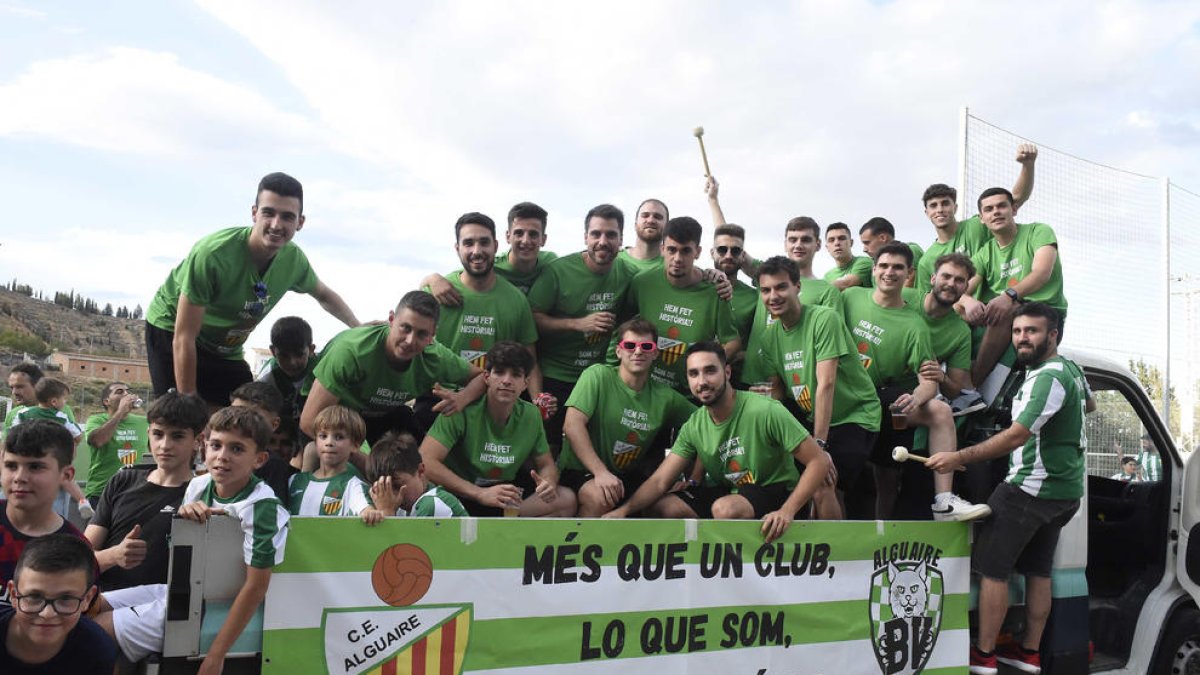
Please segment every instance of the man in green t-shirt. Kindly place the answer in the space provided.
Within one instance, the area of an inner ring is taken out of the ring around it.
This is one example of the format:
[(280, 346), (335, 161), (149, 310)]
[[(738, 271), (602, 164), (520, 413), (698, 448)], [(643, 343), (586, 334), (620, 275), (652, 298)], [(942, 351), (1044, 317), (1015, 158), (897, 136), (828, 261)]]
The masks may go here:
[(625, 322), (616, 330), (618, 366), (595, 364), (583, 372), (566, 404), (567, 408), (564, 425), (564, 445), (559, 460), (563, 483), (578, 493), (579, 517), (596, 517), (614, 508), (630, 496), (659, 465), (662, 453), (651, 453), (662, 431), (680, 427), (696, 408), (675, 390), (650, 379), (651, 369), (658, 352), (658, 333), (653, 324), (639, 317)]
[[(508, 228), (506, 232), (506, 240), (511, 250), (495, 255), (495, 271), (524, 294), (528, 293), (533, 284), (548, 264), (558, 257), (553, 252), (542, 250), (546, 242), (547, 211), (533, 202), (522, 202), (513, 206), (508, 213)], [(455, 307), (462, 303), (462, 294), (443, 275), (433, 274), (422, 280), (421, 285), (427, 287), (443, 307)]]
[(702, 227), (694, 218), (684, 216), (671, 219), (664, 230), (663, 242), (664, 266), (660, 269), (651, 269), (636, 275), (631, 286), (627, 301), (629, 313), (639, 315), (654, 324), (658, 331), (659, 358), (650, 373), (653, 379), (686, 394), (688, 389), (682, 356), (690, 345), (700, 341), (717, 340), (724, 345), (728, 357), (732, 358), (740, 349), (741, 343), (734, 325), (731, 302), (720, 298), (714, 284), (706, 280), (704, 273), (694, 265), (701, 251)]
[[(929, 468), (948, 476), (961, 466), (1009, 455), (1009, 471), (1005, 481), (996, 487), (988, 501), (994, 515), (980, 528), (973, 553), (973, 567), (980, 575), (978, 639), (971, 649), (971, 665), (995, 668), (997, 660), (1036, 673), (1023, 665), (1038, 665), (1038, 648), (1051, 608), (1051, 571), (1059, 532), (1076, 511), (1084, 491), (1086, 441), (1084, 419), (1088, 405), (1087, 385), (1079, 366), (1057, 354), (1058, 330), (1061, 319), (1056, 308), (1034, 301), (1019, 307), (1014, 318), (1011, 338), (1019, 364), (1028, 368), (1025, 381), (1013, 400), (1012, 425), (987, 440), (956, 453), (944, 453), (930, 458)], [(996, 639), (1008, 608), (1008, 580), (1015, 569), (1025, 575), (1026, 629), (1020, 645), (1010, 645), (994, 654)]]
[(618, 259), (629, 266), (635, 274), (653, 268), (661, 267), (663, 263), (661, 248), (665, 226), (670, 217), (667, 205), (659, 199), (650, 198), (643, 201), (635, 212), (635, 230), (636, 240), (635, 245), (619, 251)]
[[(977, 215), (964, 221), (958, 221), (955, 214), (958, 208), (956, 190), (944, 184), (932, 184), (923, 192), (922, 201), (925, 214), (935, 228), (936, 239), (926, 247), (925, 255), (917, 265), (916, 288), (923, 293), (928, 292), (936, 260), (944, 254), (958, 252), (972, 257), (986, 242), (991, 237)], [(1019, 209), (1030, 197), (1034, 183), (1034, 169), (1037, 156), (1037, 147), (1032, 144), (1020, 144), (1017, 150), (1016, 161), (1021, 164), (1020, 173), (1012, 189), (1014, 208)]]
[(733, 295), (730, 301), (734, 325), (743, 347), (747, 344), (755, 310), (758, 304), (758, 293), (755, 287), (740, 280), (738, 274), (746, 263), (744, 243), (745, 237), (745, 229), (738, 225), (725, 223), (717, 226), (714, 232), (713, 248), (710, 250), (715, 268), (724, 274), (733, 286)]
[[(801, 425), (775, 400), (749, 392), (735, 390), (730, 383), (730, 370), (723, 345), (707, 340), (692, 345), (685, 356), (687, 378), (692, 394), (701, 405), (682, 427), (671, 450), (655, 473), (621, 506), (604, 515), (610, 518), (621, 518), (644, 511), (653, 517), (674, 518), (761, 519), (763, 536), (769, 542), (779, 537), (822, 485), (834, 486), (837, 474), (827, 452), (821, 450)], [(694, 474), (686, 490), (666, 494), (681, 474), (691, 471), (697, 459), (708, 477), (703, 486)]]
[(970, 377), (972, 337), (970, 328), (954, 309), (966, 291), (970, 280), (975, 276), (975, 268), (969, 257), (961, 253), (949, 253), (938, 257), (929, 290), (917, 300), (930, 330), (934, 361), (922, 365), (922, 375), (938, 382), (940, 395), (953, 402), (952, 409), (956, 417), (981, 409), (986, 405), (974, 388)]
[[(576, 500), (571, 489), (558, 485), (559, 474), (545, 437), (539, 407), (520, 398), (534, 362), (528, 351), (516, 343), (500, 341), (488, 351), (485, 375), (487, 392), (482, 399), (468, 406), (460, 415), (438, 418), (421, 444), (420, 451), (428, 479), (458, 496), (469, 513), (475, 516), (519, 515), (525, 517), (570, 517), (575, 514)], [(528, 459), (535, 468), (526, 475), (522, 469)]]
[[(633, 275), (631, 266), (616, 262), (622, 239), (624, 215), (615, 205), (603, 204), (590, 209), (585, 218), (584, 239), (585, 250), (561, 257), (551, 263), (531, 288), (528, 299), (539, 334), (539, 357), (543, 389), (560, 402), (566, 402), (580, 374), (589, 366), (603, 361), (612, 331), (618, 322), (617, 314), (624, 305)], [(550, 446), (556, 450), (561, 444), (564, 407), (560, 405), (547, 421), (546, 431)]]
[[(812, 430), (815, 442), (832, 456), (839, 478), (839, 491), (823, 490), (815, 497), (818, 518), (839, 520), (845, 511), (844, 492), (855, 487), (872, 449), (880, 424), (880, 404), (874, 385), (860, 362), (850, 334), (840, 313), (823, 306), (805, 307), (801, 302), (799, 271), (794, 261), (776, 255), (759, 266), (759, 288), (764, 306), (776, 320), (763, 332), (761, 357), (764, 362), (773, 398), (783, 398), (795, 406), (807, 428)], [(854, 517), (867, 517), (871, 514), (854, 513)]]
[[(1009, 338), (1014, 311), (1021, 302), (1031, 301), (1044, 302), (1057, 310), (1061, 318), (1065, 319), (1067, 304), (1063, 291), (1063, 276), (1056, 235), (1050, 226), (1039, 223), (1016, 224), (1013, 194), (1003, 188), (996, 187), (984, 190), (978, 201), (981, 217), (993, 237), (971, 257), (977, 271), (960, 303), (964, 318), (974, 326), (987, 326), (972, 367), (972, 381), (984, 383), (1010, 344)], [(1056, 332), (1058, 340), (1062, 340), (1063, 328), (1060, 324)]]
[(130, 414), (140, 402), (140, 397), (123, 382), (108, 383), (102, 392), (100, 400), (106, 411), (92, 415), (87, 419), (83, 437), (90, 448), (90, 467), (85, 490), (85, 494), (94, 509), (97, 505), (100, 497), (110, 478), (123, 467), (134, 465), (144, 452), (148, 452), (147, 419), (143, 416)]
[[(411, 399), (431, 393), (442, 400), (432, 409), (442, 415), (453, 415), (481, 396), (484, 388), (482, 371), (434, 340), (440, 308), (433, 296), (423, 291), (409, 291), (390, 314), (388, 324), (363, 326), (342, 331), (326, 345), (307, 385), (306, 401), (300, 417), (300, 430), (310, 438), (315, 438), (315, 419), (327, 407), (340, 404), (358, 412), (366, 421), (368, 442), (373, 442), (388, 431), (408, 432), (419, 438), (424, 435), (407, 404)], [(460, 385), (459, 392), (448, 389)]]
[[(894, 226), (885, 218), (876, 216), (869, 219), (860, 227), (859, 234), (864, 254), (874, 259), (878, 251), (883, 245), (896, 239)], [(924, 250), (918, 245), (914, 243), (908, 243), (908, 247), (912, 250), (914, 262), (910, 269), (910, 274), (906, 285), (910, 287), (914, 285), (915, 277), (915, 272), (924, 254)]]
[[(961, 499), (951, 492), (951, 479), (944, 476), (930, 479), (929, 473), (913, 463), (899, 464), (890, 456), (895, 445), (913, 448), (913, 427), (922, 426), (928, 428), (930, 453), (953, 452), (957, 448), (955, 425), (949, 405), (937, 397), (937, 382), (922, 373), (923, 364), (935, 360), (930, 333), (922, 312), (904, 299), (904, 287), (912, 262), (912, 250), (904, 243), (893, 240), (878, 250), (874, 266), (874, 289), (847, 289), (843, 294), (846, 322), (851, 331), (860, 359), (875, 385), (884, 416), (871, 458), (876, 484), (876, 518), (929, 519), (931, 511), (936, 520), (970, 520), (986, 516), (987, 508)], [(930, 491), (934, 494), (933, 506), (926, 506)]]
[(201, 239), (158, 289), (147, 311), (145, 332), (149, 368), (156, 397), (173, 388), (185, 394), (197, 393), (214, 408), (229, 405), (229, 392), (253, 378), (241, 348), (250, 334), (289, 290), (312, 295), (326, 311), (350, 327), (358, 326), (357, 318), (339, 295), (318, 279), (303, 252), (291, 240), (304, 225), (302, 184), (284, 173), (272, 173), (261, 179), (251, 211), (253, 226), (224, 229)]
[(834, 260), (835, 267), (825, 273), (824, 280), (830, 283), (840, 290), (856, 286), (870, 287), (872, 279), (872, 259), (868, 256), (854, 256), (852, 249), (854, 243), (849, 226), (839, 221), (826, 226), (825, 239), (826, 249)]

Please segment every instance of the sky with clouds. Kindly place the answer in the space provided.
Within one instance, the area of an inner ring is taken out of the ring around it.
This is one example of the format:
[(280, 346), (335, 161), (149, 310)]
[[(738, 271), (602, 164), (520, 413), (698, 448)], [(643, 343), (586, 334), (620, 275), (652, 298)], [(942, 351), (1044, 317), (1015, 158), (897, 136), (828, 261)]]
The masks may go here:
[[(73, 289), (101, 302), (143, 306), (196, 239), (220, 227), (248, 223), (258, 177), (278, 169), (305, 183), (307, 224), (296, 238), (323, 280), (342, 294), (361, 318), (379, 318), (427, 272), (454, 269), (453, 222), (462, 212), (479, 210), (501, 221), (511, 203), (530, 199), (549, 209), (549, 248), (563, 254), (581, 246), (582, 216), (592, 205), (610, 201), (630, 213), (644, 196), (662, 197), (676, 214), (709, 220), (693, 126), (702, 125), (727, 217), (748, 227), (748, 246), (759, 256), (777, 252), (783, 223), (794, 214), (856, 225), (878, 214), (896, 223), (901, 238), (927, 244), (934, 236), (918, 200), (926, 184), (956, 181), (958, 120), (960, 107), (1053, 149), (1200, 189), (1200, 87), (1200, 4), (1193, 2), (960, 2), (923, 0), (822, 2), (392, 3), (355, 0), (40, 2), (0, 0), (0, 273), (48, 291)], [(288, 297), (272, 316), (297, 313), (312, 319), (320, 345), (340, 327), (308, 297)], [(249, 343), (265, 347), (267, 320)]]

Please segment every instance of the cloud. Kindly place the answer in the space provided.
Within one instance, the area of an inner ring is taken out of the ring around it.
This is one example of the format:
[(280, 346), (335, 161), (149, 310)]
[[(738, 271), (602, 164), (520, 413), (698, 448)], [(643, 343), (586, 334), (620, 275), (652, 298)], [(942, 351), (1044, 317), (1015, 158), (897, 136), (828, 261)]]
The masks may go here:
[(0, 4), (0, 13), (12, 15), (30, 19), (43, 20), (47, 18), (47, 14), (43, 11), (21, 6), (8, 4)]
[(128, 47), (113, 47), (101, 52), (32, 62), (22, 74), (0, 87), (0, 136), (73, 144), (106, 152), (182, 159), (217, 153), (244, 153), (271, 143), (312, 145), (319, 132), (302, 116), (276, 109), (268, 99), (253, 89), (184, 66), (175, 54)]

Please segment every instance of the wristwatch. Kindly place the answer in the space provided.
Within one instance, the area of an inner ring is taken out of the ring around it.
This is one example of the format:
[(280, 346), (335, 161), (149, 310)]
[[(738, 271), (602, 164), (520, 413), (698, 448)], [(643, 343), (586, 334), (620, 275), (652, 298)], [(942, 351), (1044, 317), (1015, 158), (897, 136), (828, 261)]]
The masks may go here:
[(1008, 288), (1003, 292), (1015, 303), (1021, 303), (1022, 299), (1018, 293), (1014, 288)]
[(819, 447), (823, 450), (827, 450), (827, 441), (823, 439), (817, 438), (813, 438)]

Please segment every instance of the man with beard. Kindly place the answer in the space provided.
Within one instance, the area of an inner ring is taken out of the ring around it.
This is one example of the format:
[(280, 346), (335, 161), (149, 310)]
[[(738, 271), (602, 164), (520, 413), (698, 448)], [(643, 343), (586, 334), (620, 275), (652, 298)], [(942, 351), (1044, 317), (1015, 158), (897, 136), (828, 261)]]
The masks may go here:
[[(591, 208), (585, 218), (584, 251), (561, 257), (549, 264), (530, 290), (528, 299), (541, 341), (539, 357), (543, 389), (560, 401), (566, 401), (581, 373), (589, 366), (603, 361), (612, 331), (618, 322), (617, 312), (623, 307), (633, 273), (632, 266), (616, 263), (621, 246), (624, 216), (620, 209), (607, 203)], [(547, 419), (546, 430), (548, 442), (556, 454), (562, 438), (563, 406)]]
[(656, 380), (686, 395), (688, 389), (682, 355), (691, 344), (714, 339), (722, 343), (729, 359), (739, 352), (741, 343), (733, 323), (731, 302), (719, 296), (716, 287), (695, 264), (701, 250), (702, 226), (694, 219), (686, 216), (671, 219), (664, 230), (663, 244), (664, 264), (662, 268), (647, 270), (638, 274), (632, 282), (627, 301), (630, 313), (638, 315), (654, 324), (659, 334), (658, 342), (660, 355), (650, 375)]
[[(691, 345), (686, 355), (686, 373), (690, 391), (702, 406), (686, 422), (659, 468), (623, 505), (604, 515), (610, 518), (622, 518), (645, 510), (649, 516), (665, 518), (761, 519), (761, 530), (768, 543), (782, 535), (800, 510), (810, 501), (822, 484), (833, 485), (837, 476), (827, 452), (822, 451), (800, 424), (776, 400), (731, 388), (725, 350), (719, 343), (708, 341)], [(666, 494), (681, 472), (687, 471), (698, 458), (713, 485), (690, 484), (687, 490)], [(798, 471), (797, 460), (804, 468)]]
[(660, 200), (652, 198), (643, 201), (638, 207), (635, 213), (635, 232), (637, 239), (635, 245), (620, 251), (618, 257), (636, 273), (653, 268), (660, 268), (663, 264), (662, 251), (661, 249), (664, 229), (669, 217), (669, 211), (665, 203)]
[[(549, 263), (557, 258), (555, 253), (542, 250), (546, 242), (547, 211), (533, 202), (522, 202), (513, 206), (508, 213), (508, 228), (506, 232), (506, 238), (511, 250), (495, 255), (495, 272), (526, 294)], [(421, 281), (422, 287), (428, 286), (430, 291), (443, 306), (459, 306), (462, 302), (462, 295), (446, 278), (438, 274), (431, 274)]]
[[(994, 516), (981, 527), (973, 553), (973, 568), (980, 573), (978, 640), (969, 653), (971, 673), (997, 673), (997, 661), (1034, 673), (1040, 672), (1040, 657), (1037, 651), (1051, 608), (1051, 568), (1059, 533), (1077, 509), (1084, 490), (1084, 417), (1089, 403), (1084, 374), (1077, 365), (1057, 354), (1059, 315), (1054, 307), (1033, 301), (1017, 308), (1010, 336), (1020, 365), (1028, 368), (1025, 381), (1013, 400), (1011, 426), (981, 443), (956, 452), (932, 456), (927, 467), (947, 476), (964, 464), (986, 461), (1008, 454), (1010, 470), (1004, 482), (996, 487), (989, 500)], [(1020, 644), (1010, 644), (994, 653), (997, 637), (1008, 607), (1008, 580), (1014, 569), (1024, 574), (1027, 615), (1026, 630)]]
[(745, 266), (748, 257), (744, 250), (745, 229), (739, 225), (724, 223), (716, 227), (711, 254), (715, 268), (726, 275), (733, 287), (731, 303), (734, 325), (743, 345), (747, 344), (755, 308), (759, 304), (758, 293), (755, 287), (740, 280), (737, 273)]
[[(969, 257), (959, 253), (951, 253), (938, 257), (929, 290), (923, 297), (910, 289), (905, 292), (922, 310), (930, 330), (934, 359), (922, 365), (922, 375), (939, 383), (939, 393), (951, 401), (965, 392), (974, 392), (970, 376), (971, 358), (971, 329), (953, 309), (966, 291), (970, 279), (975, 276), (975, 268)], [(955, 417), (966, 414), (986, 406), (976, 393), (969, 407), (955, 411)]]

